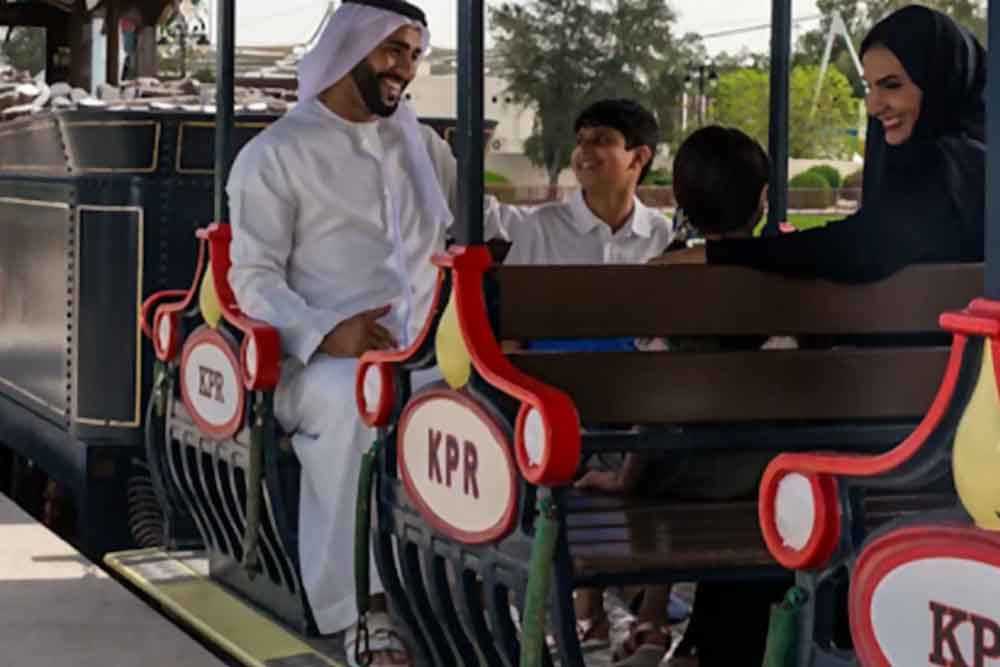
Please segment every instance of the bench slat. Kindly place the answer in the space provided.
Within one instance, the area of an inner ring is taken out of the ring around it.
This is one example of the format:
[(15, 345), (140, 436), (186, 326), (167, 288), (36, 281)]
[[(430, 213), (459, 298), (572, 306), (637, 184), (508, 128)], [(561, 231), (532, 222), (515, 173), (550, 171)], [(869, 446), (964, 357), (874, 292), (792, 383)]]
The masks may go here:
[(523, 371), (570, 394), (585, 424), (666, 424), (850, 419), (854, 421), (919, 417), (926, 412), (940, 384), (950, 351), (943, 347), (861, 348), (825, 350), (796, 350), (713, 353), (652, 352), (564, 353), (512, 354), (509, 359)]
[(507, 339), (681, 335), (824, 334), (909, 333), (937, 331), (939, 314), (963, 307), (983, 292), (983, 268), (981, 264), (914, 265), (883, 281), (867, 285), (844, 285), (824, 281), (793, 279), (738, 267), (718, 266), (501, 266), (493, 273), (500, 290), (500, 338)]
[[(574, 493), (567, 498), (567, 536), (577, 576), (605, 573), (618, 574), (644, 570), (741, 568), (775, 565), (760, 536), (756, 502), (742, 501), (711, 503), (694, 503)], [(955, 498), (953, 494), (936, 493), (917, 495), (875, 496), (866, 499), (866, 528), (870, 531), (890, 520), (931, 509), (954, 506)]]

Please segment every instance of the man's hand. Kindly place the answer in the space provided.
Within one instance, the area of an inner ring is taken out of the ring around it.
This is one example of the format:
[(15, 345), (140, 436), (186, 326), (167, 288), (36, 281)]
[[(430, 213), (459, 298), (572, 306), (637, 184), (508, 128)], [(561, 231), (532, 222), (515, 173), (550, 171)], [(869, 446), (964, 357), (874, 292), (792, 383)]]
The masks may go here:
[(394, 349), (398, 347), (398, 343), (391, 332), (376, 321), (390, 312), (391, 306), (386, 305), (382, 307), (362, 312), (343, 321), (325, 336), (319, 347), (320, 351), (334, 358), (359, 358), (365, 351)]
[(706, 249), (704, 245), (701, 245), (665, 253), (649, 261), (649, 263), (658, 265), (673, 264), (704, 264), (707, 262), (706, 255)]

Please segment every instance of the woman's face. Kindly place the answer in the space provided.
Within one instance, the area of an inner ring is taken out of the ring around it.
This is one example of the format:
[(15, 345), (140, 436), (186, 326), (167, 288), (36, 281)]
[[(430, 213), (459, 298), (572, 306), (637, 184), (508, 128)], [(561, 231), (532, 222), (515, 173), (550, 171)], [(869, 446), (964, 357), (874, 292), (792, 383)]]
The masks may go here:
[(879, 44), (868, 49), (863, 58), (864, 76), (868, 89), (866, 100), (868, 114), (879, 120), (882, 124), (887, 144), (900, 145), (906, 143), (912, 135), (921, 111), (922, 91), (910, 78), (903, 65), (890, 50)]

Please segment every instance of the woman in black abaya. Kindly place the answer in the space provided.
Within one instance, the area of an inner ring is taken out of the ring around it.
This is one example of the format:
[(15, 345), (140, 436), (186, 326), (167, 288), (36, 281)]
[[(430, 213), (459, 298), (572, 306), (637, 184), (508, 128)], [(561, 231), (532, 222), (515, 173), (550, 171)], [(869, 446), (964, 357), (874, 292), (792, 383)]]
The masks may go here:
[(894, 13), (876, 25), (863, 42), (861, 50), (868, 92), (866, 100), (869, 115), (862, 206), (856, 213), (823, 228), (776, 237), (709, 242), (705, 248), (666, 255), (666, 262), (736, 264), (773, 272), (856, 283), (879, 280), (910, 264), (929, 262), (981, 262), (984, 250), (985, 118), (985, 51), (976, 38), (946, 15), (914, 4)]
[[(862, 206), (855, 214), (820, 229), (769, 238), (711, 241), (704, 247), (670, 253), (663, 258), (669, 262), (736, 264), (773, 272), (856, 283), (879, 280), (908, 265), (923, 262), (982, 262), (984, 251), (985, 147), (985, 51), (976, 38), (945, 15), (921, 6), (907, 6), (877, 24), (862, 43), (869, 119)], [(690, 635), (684, 641), (698, 647), (701, 667), (761, 664), (770, 604), (779, 600), (788, 582), (757, 582), (753, 585), (709, 584), (699, 586)], [(841, 645), (848, 639), (839, 631)]]

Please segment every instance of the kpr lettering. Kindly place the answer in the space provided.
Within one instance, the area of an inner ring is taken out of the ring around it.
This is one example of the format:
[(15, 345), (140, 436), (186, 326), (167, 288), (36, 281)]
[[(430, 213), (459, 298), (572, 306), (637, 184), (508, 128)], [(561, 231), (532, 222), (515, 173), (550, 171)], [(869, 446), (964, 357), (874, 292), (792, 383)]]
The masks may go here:
[(199, 390), (199, 394), (204, 397), (214, 400), (220, 403), (224, 403), (223, 390), (224, 379), (223, 374), (210, 368), (199, 366), (199, 373), (200, 379)]
[[(428, 429), (428, 477), (430, 481), (452, 488), (460, 473), (464, 495), (479, 499), (478, 474), (478, 452), (475, 444), (467, 440), (461, 443), (456, 436), (433, 429)], [(443, 469), (441, 457), (442, 441), (444, 452)]]
[[(987, 667), (986, 658), (1000, 658), (1000, 624), (993, 620), (976, 614), (931, 601), (929, 606), (933, 619), (932, 651), (929, 657), (930, 664), (939, 667)], [(955, 632), (965, 623), (971, 623), (973, 637), (972, 662), (967, 661)]]

